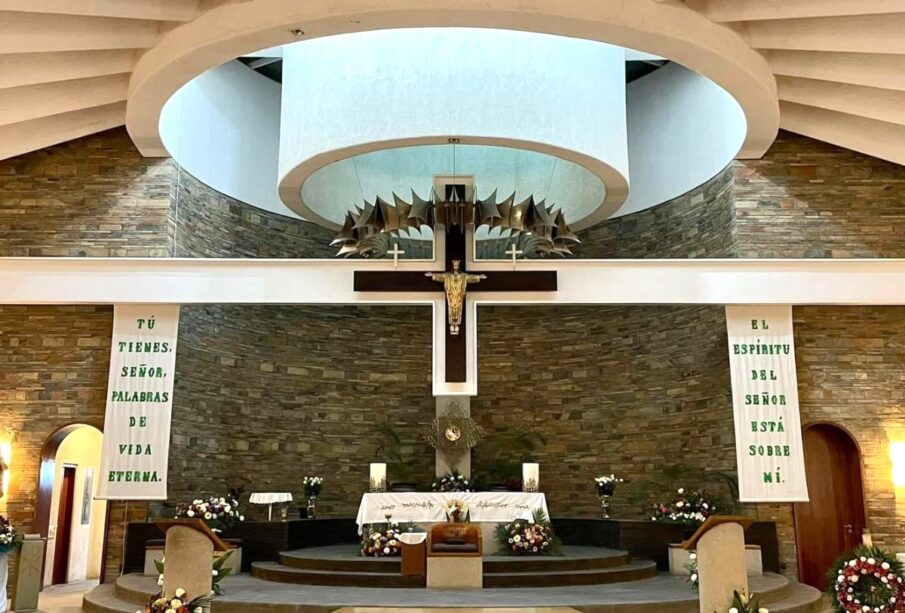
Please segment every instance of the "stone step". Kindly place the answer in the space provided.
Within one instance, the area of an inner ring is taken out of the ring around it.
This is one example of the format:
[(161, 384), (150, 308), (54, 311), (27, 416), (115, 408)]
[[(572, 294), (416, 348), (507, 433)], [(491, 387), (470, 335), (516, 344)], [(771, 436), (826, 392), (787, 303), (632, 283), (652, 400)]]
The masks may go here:
[[(625, 566), (629, 561), (629, 554), (625, 551), (600, 548), (589, 555), (584, 547), (580, 556), (570, 555), (568, 551), (562, 556), (525, 557), (511, 556), (484, 556), (484, 574), (531, 572), (537, 573), (546, 572), (578, 571)], [(361, 573), (401, 573), (400, 557), (386, 558), (363, 557), (355, 555), (337, 555), (334, 548), (327, 548), (329, 552), (323, 553), (316, 548), (307, 550), (299, 550), (280, 553), (280, 563), (284, 566), (294, 568), (327, 571)]]
[(267, 581), (282, 583), (308, 585), (346, 587), (401, 588), (412, 588), (423, 587), (423, 580), (419, 577), (403, 577), (399, 571), (393, 572), (348, 572), (295, 568), (287, 566), (274, 562), (258, 562), (252, 564), (251, 576)]
[(101, 584), (85, 594), (83, 598), (82, 609), (85, 613), (134, 613), (146, 603), (145, 599), (139, 605), (119, 599), (115, 594), (114, 584)]
[(783, 598), (767, 603), (766, 601), (761, 604), (767, 605), (770, 613), (821, 613), (826, 610), (826, 603), (823, 597), (823, 593), (816, 589), (807, 585), (796, 583), (791, 583), (785, 592)]
[[(648, 561), (637, 561), (618, 566), (577, 570), (502, 572), (484, 573), (484, 586), (490, 588), (545, 587), (604, 584), (636, 581), (657, 576), (656, 563)], [(262, 562), (252, 564), (252, 576), (272, 582), (311, 585), (325, 585), (347, 587), (417, 587), (424, 584), (419, 577), (403, 577), (398, 570), (385, 572), (368, 571), (364, 572), (339, 571), (292, 567), (272, 562)], [(531, 569), (536, 567), (528, 565), (521, 568)], [(512, 566), (520, 563), (512, 561)]]
[(117, 579), (114, 585), (114, 594), (119, 600), (140, 605), (145, 605), (153, 594), (148, 593), (148, 582), (144, 576), (130, 575), (126, 575)]
[(484, 574), (484, 587), (489, 588), (550, 587), (590, 585), (599, 585), (637, 581), (657, 576), (658, 572), (655, 563), (650, 561), (635, 561), (618, 567), (571, 571), (521, 572), (516, 573)]

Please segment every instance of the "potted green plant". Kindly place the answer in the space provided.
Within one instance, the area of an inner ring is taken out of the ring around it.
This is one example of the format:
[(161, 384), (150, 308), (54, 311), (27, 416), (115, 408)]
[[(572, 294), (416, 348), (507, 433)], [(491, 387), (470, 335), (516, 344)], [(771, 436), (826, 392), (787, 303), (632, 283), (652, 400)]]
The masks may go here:
[(498, 446), (489, 446), (489, 455), (494, 458), (486, 471), (490, 491), (521, 491), (522, 487), (521, 473), (522, 469), (522, 463), (529, 461), (536, 457), (536, 452), (546, 446), (547, 442), (546, 438), (538, 432), (531, 431), (519, 434), (513, 438), (511, 446), (505, 449)]
[(391, 491), (417, 491), (417, 484), (411, 480), (416, 462), (415, 458), (405, 451), (401, 437), (396, 429), (386, 422), (378, 425), (377, 429), (383, 436), (375, 452), (375, 459), (386, 462), (388, 466), (388, 474), (398, 476), (398, 480), (393, 480), (387, 488)]

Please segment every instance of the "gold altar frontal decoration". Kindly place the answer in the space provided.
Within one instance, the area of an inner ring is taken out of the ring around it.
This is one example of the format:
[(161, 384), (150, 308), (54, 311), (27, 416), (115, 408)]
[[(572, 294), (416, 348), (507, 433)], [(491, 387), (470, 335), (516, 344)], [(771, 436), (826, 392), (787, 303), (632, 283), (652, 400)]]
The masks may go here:
[(434, 419), (425, 434), (425, 440), (445, 457), (452, 466), (459, 460), (473, 447), (477, 445), (484, 436), (484, 431), (464, 410), (459, 402), (451, 402), (443, 414)]

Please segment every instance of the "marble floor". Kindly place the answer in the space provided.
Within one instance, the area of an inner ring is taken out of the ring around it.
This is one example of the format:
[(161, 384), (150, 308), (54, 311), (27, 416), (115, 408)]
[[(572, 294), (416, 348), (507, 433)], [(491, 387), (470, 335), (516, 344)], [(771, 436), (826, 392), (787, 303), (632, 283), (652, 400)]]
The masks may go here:
[(87, 581), (49, 587), (42, 592), (39, 597), (39, 607), (36, 613), (81, 613), (82, 598), (85, 593), (98, 585), (98, 581)]

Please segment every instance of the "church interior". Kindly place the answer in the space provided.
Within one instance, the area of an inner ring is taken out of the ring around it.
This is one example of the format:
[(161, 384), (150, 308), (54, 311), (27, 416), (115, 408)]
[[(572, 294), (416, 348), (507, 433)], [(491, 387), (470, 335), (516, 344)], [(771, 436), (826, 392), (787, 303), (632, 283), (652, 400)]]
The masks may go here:
[(412, 609), (524, 610), (540, 613), (905, 613), (905, 4), (900, 0), (175, 0), (9, 0), (0, 3), (0, 611), (119, 613), (318, 613)]

